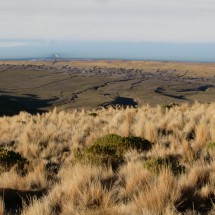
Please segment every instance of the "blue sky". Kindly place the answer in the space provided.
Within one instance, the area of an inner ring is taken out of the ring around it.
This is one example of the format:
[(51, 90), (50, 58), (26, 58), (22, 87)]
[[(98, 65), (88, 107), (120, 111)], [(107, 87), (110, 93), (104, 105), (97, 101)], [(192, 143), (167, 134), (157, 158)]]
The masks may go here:
[[(193, 60), (215, 60), (215, 50), (209, 47), (214, 47), (215, 41), (215, 0), (36, 0), (0, 0), (0, 58), (13, 58), (17, 53), (17, 57), (37, 57), (44, 57), (53, 53), (51, 52), (58, 52), (64, 54), (69, 57), (79, 57), (97, 58), (97, 51), (87, 50), (93, 46), (98, 50), (103, 50), (102, 57), (135, 58), (168, 58), (175, 55), (175, 58), (183, 60), (180, 56), (187, 54), (190, 61), (192, 56), (190, 48), (194, 49), (193, 54)], [(175, 54), (176, 51), (180, 51), (179, 55)], [(198, 54), (195, 51), (202, 52)], [(118, 47), (117, 51), (114, 47)], [(75, 54), (73, 50), (77, 50)], [(134, 52), (136, 48), (137, 53)], [(23, 55), (19, 53), (22, 51)]]

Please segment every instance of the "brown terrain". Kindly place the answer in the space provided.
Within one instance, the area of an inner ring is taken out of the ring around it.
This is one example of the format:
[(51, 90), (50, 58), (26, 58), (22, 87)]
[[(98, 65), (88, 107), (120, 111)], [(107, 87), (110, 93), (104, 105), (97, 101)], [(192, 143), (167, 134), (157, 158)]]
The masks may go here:
[(215, 64), (211, 63), (164, 62), (144, 61), (131, 61), (119, 60), (115, 61), (101, 60), (88, 60), (83, 61), (0, 61), (0, 102), (1, 106), (0, 115), (6, 114), (11, 115), (18, 113), (21, 110), (26, 110), (32, 113), (45, 111), (57, 106), (59, 110), (84, 107), (89, 108), (96, 108), (100, 106), (117, 105), (125, 105), (136, 106), (144, 104), (149, 104), (153, 106), (158, 104), (165, 105), (171, 103), (193, 103), (194, 101), (205, 102), (212, 102), (215, 98), (215, 84)]

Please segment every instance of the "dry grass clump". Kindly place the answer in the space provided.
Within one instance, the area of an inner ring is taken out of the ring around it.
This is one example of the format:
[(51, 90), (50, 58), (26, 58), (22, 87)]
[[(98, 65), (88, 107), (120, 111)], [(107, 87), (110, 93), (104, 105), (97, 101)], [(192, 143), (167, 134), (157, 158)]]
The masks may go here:
[[(16, 116), (0, 118), (0, 158), (0, 164), (4, 167), (0, 174), (0, 214), (6, 213), (13, 214), (33, 215), (48, 214), (78, 215), (91, 214), (125, 214), (129, 215), (150, 214), (164, 214), (168, 215), (189, 214), (214, 214), (215, 208), (215, 152), (214, 148), (215, 136), (215, 104), (200, 104), (196, 103), (192, 105), (184, 104), (179, 106), (173, 105), (164, 108), (159, 106), (154, 108), (147, 105), (137, 108), (116, 109), (112, 108), (90, 111), (84, 109), (80, 111), (75, 110), (57, 112), (56, 109), (48, 113), (34, 116), (23, 112)], [(23, 174), (17, 171), (17, 166), (24, 161), (28, 164)]]
[(0, 198), (0, 214), (4, 214), (5, 210), (4, 205), (4, 200), (3, 202), (2, 198)]

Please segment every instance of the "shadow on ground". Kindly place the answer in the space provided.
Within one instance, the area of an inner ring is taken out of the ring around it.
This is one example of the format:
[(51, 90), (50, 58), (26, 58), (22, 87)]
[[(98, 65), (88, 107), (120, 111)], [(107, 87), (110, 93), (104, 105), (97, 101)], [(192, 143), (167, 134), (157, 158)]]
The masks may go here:
[(99, 107), (103, 107), (106, 108), (110, 106), (116, 107), (117, 106), (125, 107), (128, 106), (132, 107), (136, 107), (138, 104), (135, 100), (131, 98), (122, 97), (118, 96), (120, 97), (117, 97), (112, 101), (105, 103), (99, 106)]
[(203, 85), (201, 86), (200, 86), (196, 88), (186, 89), (176, 91), (179, 92), (186, 92), (199, 91), (204, 92), (211, 88), (214, 88), (215, 86), (213, 85)]
[(167, 96), (168, 97), (177, 99), (182, 100), (189, 100), (187, 99), (186, 99), (184, 95), (173, 95), (165, 92), (165, 89), (161, 87), (158, 87), (158, 88), (154, 90), (154, 92), (160, 95)]
[(6, 212), (6, 213), (13, 214), (19, 214), (19, 213), (23, 206), (24, 203), (24, 205), (28, 205), (31, 203), (32, 199), (38, 199), (44, 196), (47, 192), (45, 189), (37, 191), (25, 191), (13, 189), (6, 188), (4, 189), (0, 188), (0, 197), (3, 199)]
[(50, 103), (56, 100), (55, 98), (53, 99), (42, 100), (35, 95), (14, 96), (10, 95), (0, 95), (0, 116), (5, 116), (3, 115), (10, 116), (16, 115), (18, 114), (22, 111), (24, 111), (28, 112), (32, 114), (43, 113), (47, 111), (45, 111), (40, 109), (50, 106)]

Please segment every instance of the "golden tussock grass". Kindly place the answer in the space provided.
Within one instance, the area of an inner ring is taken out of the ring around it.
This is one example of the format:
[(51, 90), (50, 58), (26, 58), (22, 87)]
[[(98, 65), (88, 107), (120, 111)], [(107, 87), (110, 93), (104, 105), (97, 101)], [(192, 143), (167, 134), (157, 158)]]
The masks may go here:
[[(215, 214), (215, 162), (214, 158), (215, 148), (211, 143), (215, 142), (215, 104), (202, 104), (196, 103), (192, 105), (184, 104), (167, 109), (159, 106), (155, 107), (145, 106), (134, 108), (117, 109), (111, 108), (98, 110), (94, 110), (95, 114), (88, 110), (58, 111), (56, 109), (48, 113), (40, 115), (32, 115), (23, 112), (16, 116), (0, 118), (0, 147), (17, 152), (28, 160), (27, 171), (21, 174), (15, 165), (7, 171), (1, 170), (0, 177), (0, 189), (6, 192), (0, 191), (0, 214), (8, 213), (13, 214), (17, 211), (16, 198), (11, 206), (7, 196), (7, 188), (21, 195), (28, 193), (29, 202), (24, 200), (17, 213), (25, 215), (58, 214), (68, 215), (101, 214), (107, 215), (118, 214), (159, 214), (173, 215), (184, 214)], [(151, 142), (151, 149), (143, 151), (129, 150), (123, 153), (123, 161), (115, 170), (108, 166), (77, 161), (74, 153), (76, 149), (83, 150), (88, 146), (93, 144), (98, 138), (108, 134), (115, 134), (125, 137), (132, 136), (143, 137)], [(38, 194), (34, 194), (37, 190)]]

